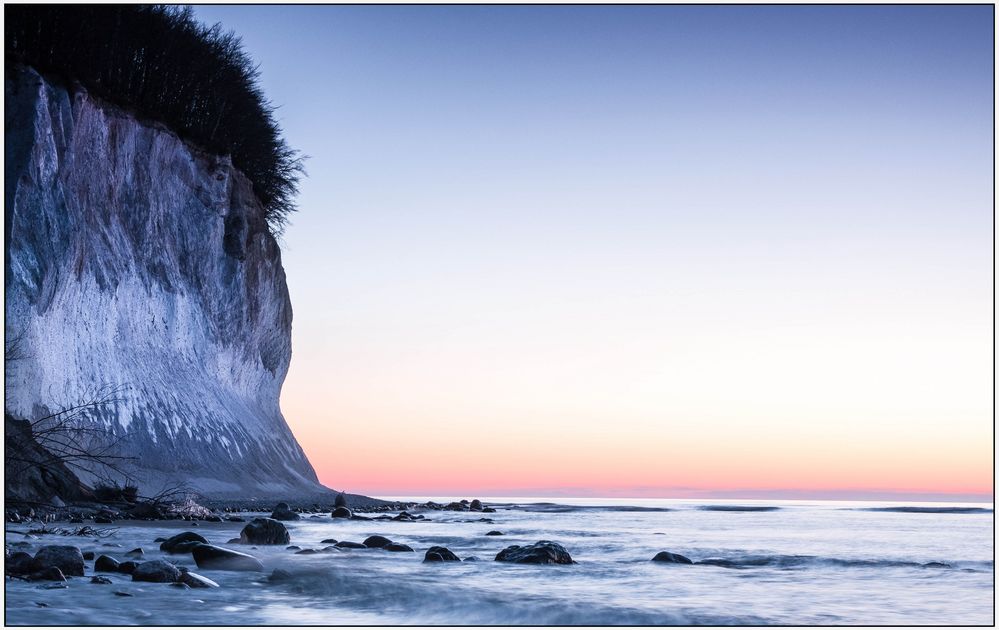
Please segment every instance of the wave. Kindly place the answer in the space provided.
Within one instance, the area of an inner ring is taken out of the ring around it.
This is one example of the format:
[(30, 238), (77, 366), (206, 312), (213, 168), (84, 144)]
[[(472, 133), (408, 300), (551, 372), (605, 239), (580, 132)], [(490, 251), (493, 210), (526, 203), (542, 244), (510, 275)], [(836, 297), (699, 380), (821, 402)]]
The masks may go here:
[(615, 512), (666, 512), (673, 511), (673, 508), (640, 506), (615, 505), (607, 506), (581, 506), (552, 503), (533, 503), (529, 504), (521, 504), (513, 505), (509, 508), (529, 512), (551, 513), (588, 512), (600, 511)]
[(978, 514), (993, 513), (993, 509), (976, 507), (936, 507), (914, 506), (899, 506), (895, 507), (847, 508), (854, 510), (876, 512), (920, 513), (943, 514)]
[(404, 615), (408, 622), (420, 625), (576, 625), (597, 626), (620, 625), (638, 626), (661, 625), (765, 625), (773, 622), (760, 616), (715, 614), (678, 608), (671, 610), (655, 610), (607, 605), (564, 592), (561, 596), (545, 593), (518, 592), (514, 598), (508, 590), (502, 592), (443, 577), (463, 573), (464, 566), (432, 566), (424, 576), (347, 573), (328, 568), (305, 570), (287, 574), (279, 581), (262, 580), (274, 588), (305, 597), (315, 597), (326, 605), (330, 603), (359, 611), (376, 611), (381, 614)]
[(882, 568), (960, 569), (967, 571), (985, 570), (993, 566), (992, 562), (959, 563), (963, 565), (979, 565), (979, 570), (967, 566), (959, 567), (947, 562), (924, 562), (882, 559), (853, 559), (835, 558), (805, 555), (747, 555), (730, 558), (710, 558), (694, 562), (695, 564), (708, 565), (732, 569), (773, 568), (790, 570), (819, 567)]
[(775, 506), (740, 506), (718, 505), (705, 505), (696, 508), (703, 511), (743, 512), (766, 512), (779, 510), (782, 508)]

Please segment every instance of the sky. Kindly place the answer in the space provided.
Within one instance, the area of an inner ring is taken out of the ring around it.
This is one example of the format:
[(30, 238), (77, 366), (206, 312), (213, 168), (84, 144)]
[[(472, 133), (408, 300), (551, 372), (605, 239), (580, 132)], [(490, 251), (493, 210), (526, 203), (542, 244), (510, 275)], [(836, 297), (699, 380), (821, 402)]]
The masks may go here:
[(989, 6), (547, 6), (242, 6), (196, 6), (198, 18), (237, 31), (255, 61), (289, 143), (309, 156), (297, 212), (283, 238), (283, 259), (294, 309), (292, 362), (281, 398), (282, 412), (325, 485), (369, 495), (459, 496), (749, 497), (991, 500), (993, 489), (992, 341), (993, 161), (993, 8)]

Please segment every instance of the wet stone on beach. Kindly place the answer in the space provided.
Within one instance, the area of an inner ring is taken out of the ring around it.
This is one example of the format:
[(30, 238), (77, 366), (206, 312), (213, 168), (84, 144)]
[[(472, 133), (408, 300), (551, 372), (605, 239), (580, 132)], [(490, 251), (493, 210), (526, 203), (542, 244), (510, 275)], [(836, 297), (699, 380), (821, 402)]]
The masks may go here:
[(269, 518), (255, 518), (243, 528), (240, 534), (241, 543), (253, 545), (257, 544), (270, 545), (282, 544), (286, 545), (290, 543), (290, 535), (284, 524), (279, 521)]
[(508, 547), (497, 554), (496, 561), (524, 564), (571, 564), (575, 563), (566, 549), (561, 544), (543, 540), (531, 545), (523, 546), (515, 545)]

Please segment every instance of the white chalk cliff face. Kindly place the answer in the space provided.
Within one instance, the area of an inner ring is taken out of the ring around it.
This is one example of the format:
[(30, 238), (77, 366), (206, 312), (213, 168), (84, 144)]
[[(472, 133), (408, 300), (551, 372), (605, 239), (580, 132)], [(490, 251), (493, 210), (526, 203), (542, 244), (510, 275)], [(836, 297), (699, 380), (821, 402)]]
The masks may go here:
[(5, 259), (7, 337), (20, 339), (22, 359), (8, 363), (5, 403), (9, 414), (31, 419), (87, 399), (97, 387), (120, 387), (119, 402), (87, 419), (121, 439), (117, 451), (137, 458), (131, 468), (143, 494), (168, 483), (185, 482), (210, 496), (257, 497), (321, 491), (313, 469), (278, 409), (279, 393), (289, 365), (292, 312), (278, 245), (268, 232), (249, 181), (225, 159), (197, 151), (161, 125), (141, 121), (81, 91), (58, 87), (30, 70), (9, 71), (6, 84)]

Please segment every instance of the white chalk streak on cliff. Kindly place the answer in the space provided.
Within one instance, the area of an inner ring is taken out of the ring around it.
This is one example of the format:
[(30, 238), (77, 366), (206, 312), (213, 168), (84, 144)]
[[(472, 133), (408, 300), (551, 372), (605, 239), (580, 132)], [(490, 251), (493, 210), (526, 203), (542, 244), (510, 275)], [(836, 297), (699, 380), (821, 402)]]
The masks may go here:
[(290, 361), (291, 309), (278, 245), (265, 227), (262, 210), (247, 179), (225, 159), (199, 152), (161, 126), (141, 121), (78, 90), (66, 91), (29, 70), (9, 72), (6, 88), (6, 330), (9, 338), (21, 336), (25, 358), (15, 363), (7, 381), (6, 409), (27, 419), (81, 400), (98, 386), (123, 386), (122, 401), (93, 422), (102, 423), (123, 438), (121, 450), (138, 456), (137, 479), (147, 485), (186, 480), (207, 493), (249, 496), (318, 489), (315, 473), (281, 416), (277, 399)]

